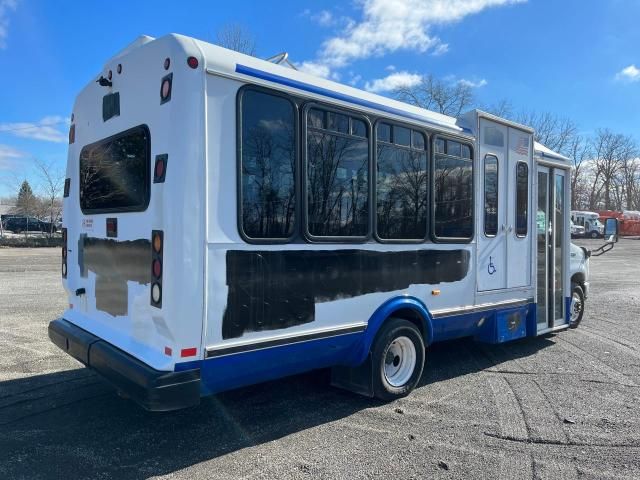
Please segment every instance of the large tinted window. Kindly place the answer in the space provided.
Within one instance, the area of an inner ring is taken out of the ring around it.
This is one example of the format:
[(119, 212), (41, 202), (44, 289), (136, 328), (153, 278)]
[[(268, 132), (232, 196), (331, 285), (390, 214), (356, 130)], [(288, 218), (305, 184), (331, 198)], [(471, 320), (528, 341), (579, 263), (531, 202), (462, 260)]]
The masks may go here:
[(434, 233), (437, 238), (454, 238), (467, 239), (473, 236), (473, 166), (470, 147), (451, 140), (441, 139), (436, 139), (437, 152), (434, 156), (433, 196), (434, 200)]
[(528, 225), (528, 167), (526, 163), (518, 162), (516, 168), (516, 235), (523, 237), (527, 235)]
[(291, 237), (294, 231), (295, 205), (295, 113), (293, 104), (286, 98), (252, 90), (245, 90), (242, 96), (241, 105), (241, 219), (243, 231), (247, 237), (255, 239), (285, 239)]
[(80, 205), (84, 213), (139, 211), (146, 209), (149, 201), (150, 181), (150, 138), (148, 130), (145, 126), (139, 126), (112, 137), (84, 147), (80, 154)]
[(498, 231), (498, 180), (499, 176), (498, 167), (498, 159), (493, 155), (486, 155), (484, 162), (484, 231), (487, 236), (495, 236)]
[[(347, 115), (313, 108), (307, 112), (307, 150), (306, 155), (307, 167), (306, 178), (307, 200), (308, 230), (311, 235), (325, 237), (362, 237), (368, 234), (368, 195), (369, 187), (368, 158), (368, 132), (362, 132), (362, 124)], [(352, 125), (351, 129), (346, 127)]]
[[(388, 135), (389, 125), (381, 123), (377, 128), (377, 180), (376, 184), (377, 212), (377, 236), (382, 239), (411, 239), (420, 240), (426, 238), (427, 182), (427, 157), (425, 137), (422, 133), (393, 125), (393, 143), (389, 142), (392, 138)], [(411, 135), (412, 141), (408, 141)]]

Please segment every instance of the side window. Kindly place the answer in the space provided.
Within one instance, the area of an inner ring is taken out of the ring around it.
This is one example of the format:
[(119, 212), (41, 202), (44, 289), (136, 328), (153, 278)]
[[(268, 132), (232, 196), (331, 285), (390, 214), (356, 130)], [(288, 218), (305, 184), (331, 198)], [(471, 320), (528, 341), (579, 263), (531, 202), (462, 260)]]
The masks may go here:
[(241, 225), (245, 235), (252, 239), (277, 239), (286, 240), (294, 234), (295, 202), (295, 163), (296, 159), (295, 118), (294, 105), (284, 97), (253, 90), (244, 90), (241, 99), (241, 142), (240, 169), (241, 181), (240, 204)]
[(462, 145), (457, 142), (436, 137), (435, 144), (437, 149), (434, 158), (434, 175), (432, 180), (434, 211), (434, 237), (439, 238), (459, 239), (464, 240), (472, 238), (473, 234), (473, 160), (462, 156)]
[(493, 155), (486, 155), (484, 162), (484, 231), (486, 236), (493, 236), (497, 235), (498, 229), (498, 181), (499, 177), (498, 164), (498, 159)]
[(516, 168), (516, 235), (520, 237), (524, 237), (527, 235), (528, 227), (528, 167), (526, 163), (522, 162), (518, 162)]
[[(368, 130), (361, 120), (349, 116), (312, 107), (307, 114), (306, 185), (308, 234), (318, 237), (365, 237), (369, 232), (369, 155)], [(315, 120), (319, 117), (326, 119), (322, 124)], [(351, 122), (351, 130), (347, 127)]]
[[(427, 182), (428, 178), (426, 141), (423, 133), (402, 127), (393, 126), (394, 144), (390, 143), (386, 134), (387, 124), (379, 123), (377, 133), (376, 157), (377, 173), (376, 190), (377, 194), (376, 217), (377, 221), (376, 225), (377, 235), (381, 240), (423, 240), (427, 233)], [(409, 138), (413, 139), (409, 147)]]

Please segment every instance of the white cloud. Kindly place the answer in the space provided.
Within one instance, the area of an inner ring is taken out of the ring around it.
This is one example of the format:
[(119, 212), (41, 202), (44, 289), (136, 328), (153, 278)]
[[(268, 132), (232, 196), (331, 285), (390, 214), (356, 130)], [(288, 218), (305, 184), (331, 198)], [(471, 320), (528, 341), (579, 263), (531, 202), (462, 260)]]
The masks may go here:
[(434, 56), (439, 56), (444, 54), (448, 52), (449, 50), (449, 44), (445, 43), (439, 43), (438, 45), (434, 47), (432, 54)]
[(36, 123), (28, 122), (0, 123), (0, 133), (5, 133), (24, 138), (60, 143), (68, 141), (67, 133), (60, 129), (69, 124), (69, 119), (61, 116), (48, 116)]
[(457, 82), (459, 83), (466, 86), (473, 88), (480, 88), (486, 86), (488, 83), (485, 78), (478, 81), (474, 81), (465, 79), (461, 79)]
[(348, 24), (342, 33), (327, 40), (322, 45), (314, 63), (324, 64), (329, 68), (340, 68), (356, 60), (379, 56), (399, 50), (413, 50), (421, 52), (431, 51), (438, 56), (448, 51), (448, 45), (430, 33), (431, 27), (459, 21), (470, 15), (478, 13), (488, 8), (526, 2), (526, 0), (362, 0), (363, 17), (361, 21)]
[(335, 21), (332, 13), (326, 10), (323, 10), (316, 14), (311, 15), (311, 19), (317, 23), (322, 26), (331, 26)]
[(616, 76), (617, 80), (622, 80), (632, 82), (640, 81), (640, 68), (636, 67), (636, 65), (632, 64), (625, 68), (620, 71)]
[(391, 91), (401, 87), (413, 87), (421, 83), (423, 77), (421, 75), (404, 71), (399, 71), (382, 78), (376, 79), (368, 83), (367, 81), (364, 88), (368, 91), (376, 93)]
[(312, 75), (324, 78), (329, 78), (331, 74), (330, 68), (326, 65), (319, 63), (308, 61), (306, 61), (301, 64), (297, 65), (297, 67), (299, 70)]
[(14, 166), (14, 160), (25, 157), (25, 153), (22, 152), (12, 147), (5, 145), (0, 144), (0, 170), (11, 170)]
[(9, 23), (9, 19), (10, 13), (16, 9), (17, 5), (17, 0), (0, 0), (0, 49), (5, 49), (7, 46), (7, 42)]

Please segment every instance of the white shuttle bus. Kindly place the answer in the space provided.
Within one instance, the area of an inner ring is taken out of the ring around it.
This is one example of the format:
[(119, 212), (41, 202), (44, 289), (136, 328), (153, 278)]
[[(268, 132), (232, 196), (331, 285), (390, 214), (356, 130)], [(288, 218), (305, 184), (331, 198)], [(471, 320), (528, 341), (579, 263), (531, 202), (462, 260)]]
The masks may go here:
[(568, 328), (571, 293), (569, 271), (569, 161), (533, 141), (532, 129), (474, 109), (460, 118), (445, 116), (180, 35), (158, 38), (142, 37), (107, 62), (101, 72), (80, 92), (73, 109), (64, 197), (64, 242), (61, 271), (70, 306), (49, 326), (50, 340), (149, 410), (171, 410), (198, 404), (201, 396), (309, 370), (332, 367), (332, 384), (387, 401), (407, 394), (417, 385), (425, 365), (425, 351), (432, 343), (464, 336), (494, 344)]

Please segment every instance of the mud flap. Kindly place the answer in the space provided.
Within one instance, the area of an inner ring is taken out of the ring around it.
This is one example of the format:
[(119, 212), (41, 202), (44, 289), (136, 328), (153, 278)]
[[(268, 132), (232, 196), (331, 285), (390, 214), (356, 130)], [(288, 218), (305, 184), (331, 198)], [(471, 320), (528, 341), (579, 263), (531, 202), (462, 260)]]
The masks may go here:
[(360, 365), (356, 367), (340, 366), (333, 367), (331, 370), (331, 385), (335, 387), (343, 389), (365, 396), (370, 397), (374, 397), (373, 388), (373, 374), (371, 353), (369, 353), (365, 361)]

